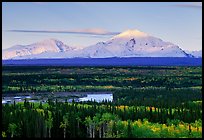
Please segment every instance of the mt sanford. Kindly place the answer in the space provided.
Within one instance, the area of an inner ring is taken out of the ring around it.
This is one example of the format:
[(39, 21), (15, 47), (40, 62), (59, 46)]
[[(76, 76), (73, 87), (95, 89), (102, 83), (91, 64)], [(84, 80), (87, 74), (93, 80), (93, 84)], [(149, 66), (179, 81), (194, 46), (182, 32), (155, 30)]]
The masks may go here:
[(12, 47), (8, 49), (3, 50), (2, 55), (2, 59), (29, 59), (62, 58), (97, 58), (120, 57), (195, 57), (192, 55), (187, 53), (179, 47), (179, 46), (169, 42), (166, 42), (158, 38), (149, 35), (145, 33), (138, 30), (128, 30), (113, 37), (105, 42), (100, 42), (94, 45), (89, 46), (82, 49), (79, 49), (76, 47), (66, 45), (60, 41), (55, 39), (49, 39), (36, 43), (29, 45), (17, 45)]

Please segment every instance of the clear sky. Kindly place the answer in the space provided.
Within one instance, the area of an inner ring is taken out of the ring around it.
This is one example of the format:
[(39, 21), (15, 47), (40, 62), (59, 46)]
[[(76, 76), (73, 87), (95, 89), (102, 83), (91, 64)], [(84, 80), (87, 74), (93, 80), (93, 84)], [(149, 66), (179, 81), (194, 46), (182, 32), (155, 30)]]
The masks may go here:
[(190, 2), (126, 2), (99, 2), (49, 2), (45, 3), (41, 2), (3, 2), (2, 17), (2, 49), (8, 48), (14, 45), (26, 45), (46, 39), (53, 38), (60, 40), (68, 45), (72, 45), (83, 46), (92, 45), (100, 41), (106, 41), (115, 34), (119, 32), (122, 32), (128, 29), (137, 29), (159, 38), (165, 41), (168, 41), (178, 45), (184, 50), (202, 50), (202, 3)]

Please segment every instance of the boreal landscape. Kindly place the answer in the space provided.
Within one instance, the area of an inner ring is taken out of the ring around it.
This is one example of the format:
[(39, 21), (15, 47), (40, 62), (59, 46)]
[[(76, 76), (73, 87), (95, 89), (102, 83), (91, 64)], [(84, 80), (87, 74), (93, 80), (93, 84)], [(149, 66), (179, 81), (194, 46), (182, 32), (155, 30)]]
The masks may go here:
[(2, 2), (2, 126), (1, 138), (58, 138), (160, 138), (202, 138), (202, 38), (202, 2), (101, 2), (25, 2), (21, 3), (13, 2)]
[[(32, 98), (28, 98), (18, 101), (15, 98), (13, 103), (8, 103), (2, 104), (2, 137), (31, 137), (72, 138), (76, 137), (99, 138), (194, 138), (202, 138), (202, 67), (178, 66), (135, 66), (123, 67), (117, 66), (113, 67), (109, 66), (105, 67), (86, 67), (40, 66), (3, 66), (2, 75), (2, 84), (3, 98), (10, 95), (18, 96), (20, 92), (23, 95), (30, 95), (32, 92)], [(110, 91), (113, 95), (113, 100), (109, 101), (105, 99), (100, 102), (92, 101), (67, 101), (74, 96), (57, 98), (51, 98), (56, 94), (67, 92), (85, 93), (88, 92), (100, 92), (105, 92)], [(43, 102), (35, 98), (35, 94), (39, 93), (43, 94), (48, 92), (50, 96)], [(37, 102), (29, 102), (34, 99)]]

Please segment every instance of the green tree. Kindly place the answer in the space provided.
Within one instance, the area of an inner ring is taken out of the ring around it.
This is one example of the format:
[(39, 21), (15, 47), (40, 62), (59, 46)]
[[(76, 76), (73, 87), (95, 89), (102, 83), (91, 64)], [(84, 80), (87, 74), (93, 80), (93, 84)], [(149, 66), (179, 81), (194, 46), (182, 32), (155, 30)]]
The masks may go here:
[(109, 121), (110, 123), (110, 121), (115, 119), (113, 118), (117, 116), (114, 116), (110, 113), (103, 113), (102, 118), (101, 116), (102, 123), (103, 121), (102, 126), (103, 132), (102, 137), (106, 137), (105, 133), (107, 132), (107, 126)]
[(48, 118), (45, 122), (48, 129), (49, 137), (50, 139), (51, 137), (51, 129), (53, 126), (53, 119), (52, 115), (50, 111), (48, 111)]
[(76, 117), (77, 125), (77, 136), (81, 135), (80, 134), (80, 124), (81, 120), (80, 116), (78, 116)]
[(84, 122), (85, 122), (86, 127), (87, 125), (87, 133), (89, 137), (89, 138), (93, 138), (92, 132), (93, 122), (90, 116), (88, 116), (89, 117), (86, 117)]
[(16, 136), (17, 130), (16, 132), (17, 126), (15, 123), (9, 123), (8, 128), (8, 132), (12, 134), (11, 135), (12, 139), (15, 134)]
[[(101, 119), (100, 120), (101, 116), (99, 113), (95, 113), (97, 114), (93, 117), (94, 128), (98, 131), (99, 131), (99, 138), (101, 138), (101, 124), (102, 126)], [(94, 135), (93, 137), (95, 137)]]
[(132, 121), (128, 120), (127, 132), (128, 138), (132, 138), (133, 137), (132, 130), (131, 122)]
[(2, 138), (5, 138), (6, 137), (6, 133), (3, 131), (2, 132)]
[(69, 125), (68, 117), (68, 113), (65, 113), (67, 114), (63, 116), (63, 122), (61, 122), (60, 127), (61, 128), (63, 128), (64, 136), (65, 139), (66, 137), (66, 132), (67, 128)]

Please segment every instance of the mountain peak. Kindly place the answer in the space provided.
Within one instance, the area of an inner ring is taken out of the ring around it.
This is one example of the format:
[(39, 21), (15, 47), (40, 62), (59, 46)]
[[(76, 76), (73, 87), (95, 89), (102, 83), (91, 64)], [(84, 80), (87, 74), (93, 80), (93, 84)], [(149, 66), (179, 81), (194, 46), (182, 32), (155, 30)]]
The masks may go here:
[[(115, 36), (111, 39), (104, 42), (101, 42), (91, 46), (88, 46), (82, 49), (76, 48), (72, 46), (68, 46), (62, 42), (56, 39), (51, 38), (29, 45), (21, 45), (15, 46), (9, 49), (5, 50), (2, 56), (3, 59), (13, 59), (40, 58), (67, 58), (80, 57), (84, 58), (88, 57), (95, 58), (118, 57), (193, 57), (184, 51), (178, 46), (168, 42), (163, 41), (160, 39), (149, 35), (145, 33), (138, 30), (127, 30)], [(202, 53), (200, 56), (202, 57)]]
[(127, 30), (119, 34), (112, 38), (124, 38), (139, 37), (139, 38), (142, 37), (146, 37), (149, 35), (141, 31), (133, 29), (128, 29), (130, 30)]

